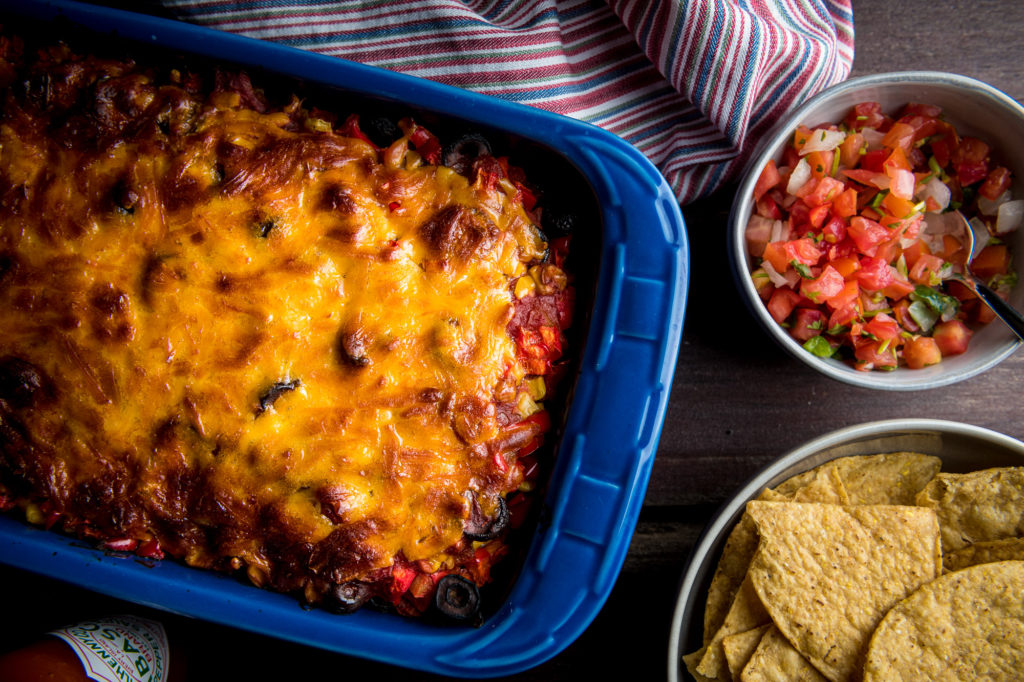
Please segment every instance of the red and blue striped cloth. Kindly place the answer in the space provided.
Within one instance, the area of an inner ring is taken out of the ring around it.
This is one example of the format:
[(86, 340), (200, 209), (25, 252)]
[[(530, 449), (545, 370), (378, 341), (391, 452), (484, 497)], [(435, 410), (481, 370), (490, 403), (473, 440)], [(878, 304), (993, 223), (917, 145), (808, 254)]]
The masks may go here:
[(179, 19), (403, 72), (561, 113), (601, 126), (630, 142), (656, 164), (683, 204), (710, 193), (741, 169), (757, 140), (783, 112), (816, 92), (847, 77), (853, 61), (853, 0), (315, 0), (162, 0)]

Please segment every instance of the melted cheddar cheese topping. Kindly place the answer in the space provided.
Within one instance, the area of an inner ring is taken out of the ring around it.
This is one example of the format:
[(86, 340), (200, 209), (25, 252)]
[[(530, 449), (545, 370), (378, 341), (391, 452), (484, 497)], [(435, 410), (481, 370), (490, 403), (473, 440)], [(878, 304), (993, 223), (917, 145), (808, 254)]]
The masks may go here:
[(324, 128), (298, 108), (259, 112), (229, 88), (201, 101), (184, 86), (158, 85), (143, 71), (107, 64), (92, 67), (91, 102), (98, 110), (106, 87), (115, 111), (72, 116), (83, 104), (42, 103), (7, 93), (7, 114), (0, 128), (0, 174), (4, 187), (0, 241), (0, 351), (10, 389), (0, 388), (0, 445), (6, 494), (45, 501), (77, 531), (102, 537), (155, 538), (163, 549), (198, 566), (245, 569), (255, 582), (315, 596), (326, 584), (364, 578), (402, 559), (444, 567), (476, 506), (493, 514), (498, 497), (518, 487), (522, 474), (495, 461), (511, 450), (506, 429), (525, 414), (507, 408), (521, 403), (532, 370), (507, 330), (516, 308), (515, 282), (544, 257), (547, 246), (510, 183), (485, 182), (424, 161), (404, 135), (386, 149)]

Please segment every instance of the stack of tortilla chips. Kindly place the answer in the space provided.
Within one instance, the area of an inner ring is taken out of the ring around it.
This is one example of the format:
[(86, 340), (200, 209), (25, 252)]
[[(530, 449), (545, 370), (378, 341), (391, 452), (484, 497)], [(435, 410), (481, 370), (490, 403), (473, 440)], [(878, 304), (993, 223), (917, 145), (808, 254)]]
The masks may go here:
[(993, 469), (965, 474), (940, 473), (940, 459), (910, 452), (838, 458), (765, 491), (749, 504), (726, 542), (706, 600), (703, 648), (682, 658), (695, 679), (719, 681), (949, 679), (1019, 679), (1024, 661), (1024, 467)]

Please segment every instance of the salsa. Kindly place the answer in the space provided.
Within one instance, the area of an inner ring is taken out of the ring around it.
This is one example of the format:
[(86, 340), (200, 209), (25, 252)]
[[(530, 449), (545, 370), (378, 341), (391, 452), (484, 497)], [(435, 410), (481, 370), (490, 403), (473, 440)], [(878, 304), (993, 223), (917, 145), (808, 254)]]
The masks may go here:
[(960, 279), (966, 255), (956, 218), (948, 212), (957, 209), (989, 235), (988, 242), (971, 263), (971, 270), (1005, 299), (1016, 282), (1005, 236), (1019, 228), (1024, 216), (1024, 201), (1011, 197), (1011, 171), (993, 161), (989, 144), (977, 138), (960, 135), (937, 106), (910, 102), (894, 115), (885, 114), (877, 101), (855, 105), (840, 123), (798, 127), (779, 162), (769, 160), (754, 187), (755, 208), (746, 228), (747, 249), (757, 264), (750, 275), (772, 318), (813, 355), (846, 359), (860, 370), (920, 369), (966, 351), (972, 332), (995, 316)]

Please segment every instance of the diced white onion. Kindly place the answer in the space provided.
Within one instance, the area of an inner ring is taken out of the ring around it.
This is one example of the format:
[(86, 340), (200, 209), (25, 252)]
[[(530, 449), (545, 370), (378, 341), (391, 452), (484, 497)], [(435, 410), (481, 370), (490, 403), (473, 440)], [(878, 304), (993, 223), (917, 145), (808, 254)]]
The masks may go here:
[(779, 220), (775, 220), (772, 224), (770, 234), (769, 242), (775, 242), (782, 241), (784, 237), (783, 233), (784, 225), (783, 221)]
[(979, 194), (977, 198), (977, 202), (979, 210), (982, 214), (990, 216), (996, 215), (1000, 206), (1005, 203), (1011, 200), (1012, 196), (1010, 190), (1007, 190), (994, 200), (991, 200)]
[(864, 127), (861, 132), (868, 150), (872, 150), (880, 148), (883, 146), (882, 142), (885, 136), (884, 134), (873, 128)]
[(1000, 205), (998, 209), (995, 230), (997, 234), (1002, 235), (1012, 232), (1018, 229), (1024, 219), (1024, 200), (1011, 200)]
[(791, 174), (787, 186), (787, 193), (793, 195), (811, 178), (811, 168), (806, 159), (801, 158)]
[(788, 280), (775, 269), (768, 261), (764, 261), (760, 266), (764, 269), (773, 285), (777, 287), (784, 287), (789, 284)]
[(890, 188), (891, 192), (895, 197), (908, 200), (913, 197), (915, 182), (915, 177), (911, 171), (903, 169), (898, 169), (891, 172), (890, 179)]
[(924, 183), (917, 193), (917, 198), (922, 201), (932, 198), (939, 208), (932, 213), (940, 213), (948, 207), (951, 195), (950, 188), (937, 177), (933, 177), (926, 183)]
[(933, 252), (944, 250), (943, 235), (955, 233), (958, 228), (957, 222), (952, 214), (926, 213), (923, 217), (923, 221), (918, 236), (929, 248)]
[(845, 139), (846, 133), (839, 131), (835, 131), (819, 129), (813, 131), (800, 153), (802, 155), (817, 151), (829, 151), (838, 147)]

